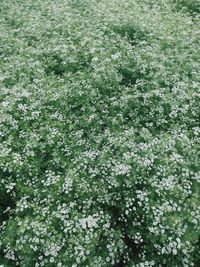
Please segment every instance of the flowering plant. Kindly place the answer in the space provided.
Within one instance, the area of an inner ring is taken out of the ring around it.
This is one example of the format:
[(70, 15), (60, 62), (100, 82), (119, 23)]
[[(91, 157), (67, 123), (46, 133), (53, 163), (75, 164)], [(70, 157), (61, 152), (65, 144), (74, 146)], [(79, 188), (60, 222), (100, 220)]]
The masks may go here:
[(25, 0), (1, 0), (0, 15), (1, 28), (0, 35), (0, 81), (1, 85), (0, 132), (0, 265), (6, 267), (16, 266), (27, 267), (107, 267), (200, 266), (200, 210), (199, 125), (199, 90), (200, 80), (199, 11), (197, 1), (153, 0), (91, 0)]

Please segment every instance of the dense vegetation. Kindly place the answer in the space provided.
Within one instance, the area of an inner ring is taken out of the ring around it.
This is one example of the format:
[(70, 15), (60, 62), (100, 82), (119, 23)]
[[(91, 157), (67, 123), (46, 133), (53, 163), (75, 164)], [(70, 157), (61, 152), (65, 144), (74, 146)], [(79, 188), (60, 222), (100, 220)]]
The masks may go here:
[(0, 259), (0, 266), (45, 267), (183, 267), (200, 266), (200, 169), (199, 165), (200, 139), (199, 103), (200, 89), (200, 4), (197, 0), (16, 0), (0, 0), (0, 98), (1, 102), (0, 115)]

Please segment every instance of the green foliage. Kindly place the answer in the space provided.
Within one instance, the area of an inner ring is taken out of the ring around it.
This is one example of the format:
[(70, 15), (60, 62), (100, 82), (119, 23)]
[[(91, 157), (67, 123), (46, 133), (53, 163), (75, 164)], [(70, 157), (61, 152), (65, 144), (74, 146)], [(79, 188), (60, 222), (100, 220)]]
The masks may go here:
[(151, 267), (200, 266), (200, 218), (199, 153), (200, 83), (199, 6), (197, 1), (147, 0), (108, 0), (60, 0), (56, 1), (48, 0), (2, 0), (0, 10), (0, 81), (1, 85), (0, 98), (1, 105), (0, 114), (0, 266), (9, 267), (13, 266), (28, 267)]
[(193, 14), (196, 13), (200, 13), (200, 2), (197, 0), (174, 0), (175, 3), (178, 9), (183, 10), (185, 10)]

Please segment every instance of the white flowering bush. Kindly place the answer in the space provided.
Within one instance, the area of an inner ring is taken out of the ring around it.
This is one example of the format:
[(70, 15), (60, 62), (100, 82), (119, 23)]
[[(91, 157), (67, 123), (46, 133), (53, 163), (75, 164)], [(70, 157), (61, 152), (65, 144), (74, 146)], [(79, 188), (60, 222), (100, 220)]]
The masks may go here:
[(91, 0), (15, 0), (1, 0), (0, 11), (0, 81), (1, 85), (0, 132), (0, 266), (43, 267), (183, 267), (200, 266), (200, 170), (199, 165), (200, 139), (200, 114), (199, 99), (200, 71), (199, 6), (198, 1), (152, 0)]

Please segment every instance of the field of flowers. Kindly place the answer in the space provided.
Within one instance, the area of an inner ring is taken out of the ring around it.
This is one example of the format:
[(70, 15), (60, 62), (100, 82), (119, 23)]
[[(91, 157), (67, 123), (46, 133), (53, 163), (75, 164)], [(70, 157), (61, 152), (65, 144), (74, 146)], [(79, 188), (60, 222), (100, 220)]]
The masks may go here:
[(0, 176), (0, 267), (152, 267), (200, 267), (200, 88), (200, 2), (196, 0), (33, 0), (0, 0)]

